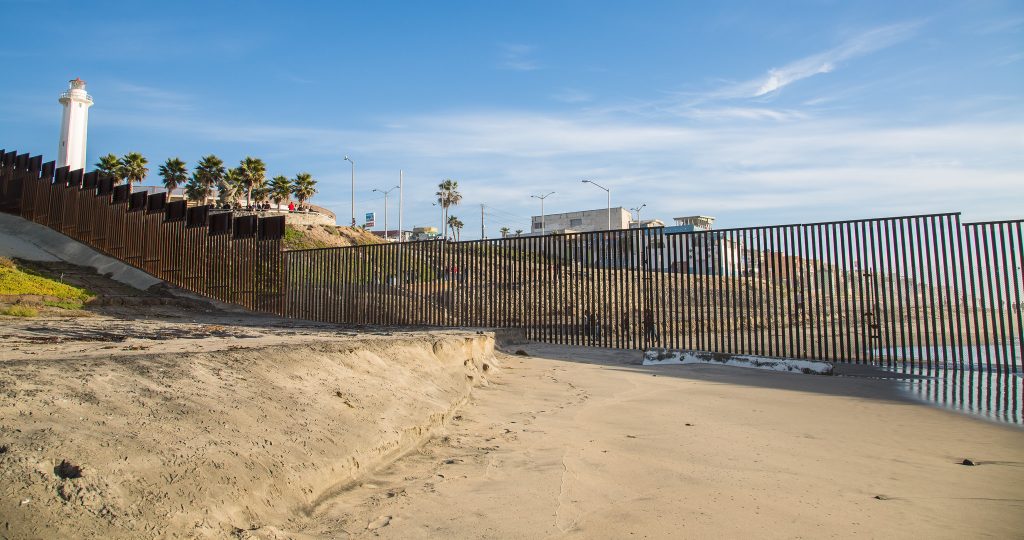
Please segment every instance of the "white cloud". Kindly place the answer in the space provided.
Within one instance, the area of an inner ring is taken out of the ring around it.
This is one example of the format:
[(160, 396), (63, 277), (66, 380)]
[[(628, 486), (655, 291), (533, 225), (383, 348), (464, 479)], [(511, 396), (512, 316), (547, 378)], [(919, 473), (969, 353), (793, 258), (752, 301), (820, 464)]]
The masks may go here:
[(498, 66), (504, 69), (519, 71), (532, 71), (540, 68), (539, 63), (530, 56), (537, 50), (534, 46), (522, 44), (505, 44), (501, 46), (501, 60)]
[[(612, 189), (613, 205), (635, 206), (646, 202), (645, 214), (663, 218), (689, 213), (716, 214), (723, 226), (731, 226), (862, 217), (917, 212), (964, 210), (971, 219), (1017, 217), (1024, 192), (1024, 126), (1012, 116), (974, 123), (935, 122), (901, 127), (855, 118), (821, 118), (758, 108), (722, 108), (692, 115), (688, 121), (649, 119), (599, 113), (558, 114), (505, 110), (447, 113), (388, 119), (378, 128), (364, 130), (268, 125), (177, 114), (104, 117), (96, 127), (113, 122), (155, 132), (177, 147), (169, 151), (188, 155), (215, 152), (230, 160), (233, 153), (263, 156), (272, 170), (308, 170), (321, 180), (321, 197), (347, 216), (348, 168), (341, 160), (341, 149), (358, 157), (357, 211), (382, 211), (383, 202), (373, 199), (368, 189), (394, 184), (398, 167), (405, 168), (407, 223), (433, 223), (437, 214), (429, 204), (437, 181), (447, 176), (460, 180), (467, 207), (482, 203), (496, 209), (495, 226), (527, 227), (514, 218), (538, 212), (528, 195), (542, 190), (559, 192), (546, 205), (553, 212), (603, 207), (604, 193), (579, 185), (579, 178), (593, 178)], [(192, 144), (197, 150), (179, 148), (184, 144)]]

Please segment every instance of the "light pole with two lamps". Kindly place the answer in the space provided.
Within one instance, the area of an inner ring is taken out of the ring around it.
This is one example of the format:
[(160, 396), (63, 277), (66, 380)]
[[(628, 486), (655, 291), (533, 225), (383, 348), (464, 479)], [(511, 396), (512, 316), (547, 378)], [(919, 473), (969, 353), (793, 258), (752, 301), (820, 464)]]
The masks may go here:
[(556, 192), (551, 192), (544, 195), (531, 195), (531, 198), (538, 198), (541, 202), (541, 218), (542, 229), (541, 234), (544, 235), (546, 234), (546, 227), (545, 218), (544, 203), (545, 199), (551, 195), (552, 195)]
[(374, 189), (371, 191), (378, 192), (384, 194), (385, 203), (384, 204), (385, 207), (384, 212), (384, 235), (385, 241), (389, 240), (388, 217), (388, 196), (390, 192), (394, 190), (399, 188), (401, 186), (395, 186), (391, 188), (386, 190)]
[(647, 205), (642, 203), (639, 207), (630, 209), (631, 211), (635, 211), (637, 215), (636, 221), (637, 225), (637, 228), (641, 228), (640, 211)]

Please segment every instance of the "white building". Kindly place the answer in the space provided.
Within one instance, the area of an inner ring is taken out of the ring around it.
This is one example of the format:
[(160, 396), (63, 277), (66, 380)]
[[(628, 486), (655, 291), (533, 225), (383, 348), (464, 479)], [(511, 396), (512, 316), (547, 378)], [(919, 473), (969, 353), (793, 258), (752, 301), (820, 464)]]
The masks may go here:
[(532, 234), (541, 234), (600, 231), (609, 230), (609, 213), (611, 224), (610, 230), (628, 229), (631, 219), (631, 213), (623, 207), (612, 207), (610, 211), (606, 208), (592, 210), (532, 216)]
[(79, 78), (69, 81), (69, 89), (61, 94), (58, 101), (63, 105), (63, 113), (56, 167), (68, 166), (71, 170), (86, 169), (86, 150), (88, 111), (93, 104), (91, 96), (85, 90), (86, 83)]

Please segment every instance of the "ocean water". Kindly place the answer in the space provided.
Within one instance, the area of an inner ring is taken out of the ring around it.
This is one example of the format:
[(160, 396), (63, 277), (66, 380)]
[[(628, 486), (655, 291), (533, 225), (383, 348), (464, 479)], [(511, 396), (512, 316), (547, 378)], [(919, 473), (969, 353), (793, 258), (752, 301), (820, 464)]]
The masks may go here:
[[(910, 360), (890, 364), (884, 361), (877, 363), (879, 367), (893, 372), (919, 376), (903, 381), (905, 389), (911, 396), (923, 402), (979, 417), (991, 421), (1024, 427), (1024, 372), (1020, 345), (1018, 341), (1011, 346), (988, 346), (965, 348), (959, 351), (953, 348), (937, 348), (933, 347), (879, 350), (872, 351), (878, 357), (902, 357)], [(952, 361), (958, 351), (963, 362)]]

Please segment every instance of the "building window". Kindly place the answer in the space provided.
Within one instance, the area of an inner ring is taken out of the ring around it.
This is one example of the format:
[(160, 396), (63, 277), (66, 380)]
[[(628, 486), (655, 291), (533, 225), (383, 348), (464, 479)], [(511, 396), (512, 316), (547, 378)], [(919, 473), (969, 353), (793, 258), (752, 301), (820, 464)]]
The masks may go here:
[(578, 219), (570, 219), (570, 227), (575, 227), (582, 226), (583, 222), (584, 221), (580, 218), (576, 218)]
[(540, 229), (542, 225), (541, 224), (540, 222), (537, 222), (533, 223), (533, 228), (536, 229)]

